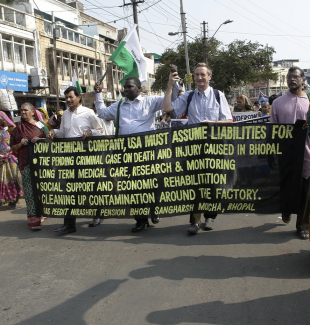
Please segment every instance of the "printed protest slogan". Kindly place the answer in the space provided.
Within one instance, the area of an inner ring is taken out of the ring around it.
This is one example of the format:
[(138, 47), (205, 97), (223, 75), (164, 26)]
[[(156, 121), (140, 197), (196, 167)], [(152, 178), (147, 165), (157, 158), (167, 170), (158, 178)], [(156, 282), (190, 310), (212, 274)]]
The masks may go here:
[(277, 213), (284, 210), (288, 213), (297, 213), (300, 203), (303, 159), (306, 133), (301, 126), (303, 121), (294, 125), (282, 125), (265, 123), (251, 124), (200, 124), (175, 128), (171, 128), (116, 138), (112, 136), (67, 139), (43, 140), (29, 146), (29, 150), (38, 210), (45, 217), (61, 217), (144, 218), (153, 213), (162, 217), (188, 214), (192, 212), (214, 211), (218, 213)]

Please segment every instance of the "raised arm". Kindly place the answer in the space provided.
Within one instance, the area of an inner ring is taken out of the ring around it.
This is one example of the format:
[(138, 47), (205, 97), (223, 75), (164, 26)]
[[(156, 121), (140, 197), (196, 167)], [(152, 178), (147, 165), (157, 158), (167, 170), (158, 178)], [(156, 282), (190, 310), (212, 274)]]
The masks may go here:
[(179, 80), (179, 77), (177, 72), (171, 72), (169, 76), (169, 79), (167, 89), (164, 97), (163, 104), (163, 112), (169, 112), (173, 110), (173, 108), (171, 104), (171, 100), (172, 90), (175, 84), (175, 82)]

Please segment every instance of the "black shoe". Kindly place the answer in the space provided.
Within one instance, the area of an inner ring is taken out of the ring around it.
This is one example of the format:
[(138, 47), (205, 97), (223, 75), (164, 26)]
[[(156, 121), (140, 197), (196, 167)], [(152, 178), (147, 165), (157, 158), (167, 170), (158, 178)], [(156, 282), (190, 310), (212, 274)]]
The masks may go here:
[(145, 229), (145, 226), (149, 227), (149, 223), (148, 222), (144, 222), (144, 221), (142, 222), (137, 222), (134, 228), (133, 228), (130, 230), (134, 233), (139, 232)]
[(62, 227), (58, 228), (57, 228), (53, 231), (63, 234), (69, 233), (76, 232), (76, 227), (73, 225), (63, 225)]
[(160, 219), (157, 215), (156, 217), (152, 217), (151, 220), (153, 224), (158, 224), (160, 221)]
[(101, 220), (98, 218), (94, 218), (89, 224), (88, 226), (91, 227), (95, 227), (100, 225), (101, 224)]

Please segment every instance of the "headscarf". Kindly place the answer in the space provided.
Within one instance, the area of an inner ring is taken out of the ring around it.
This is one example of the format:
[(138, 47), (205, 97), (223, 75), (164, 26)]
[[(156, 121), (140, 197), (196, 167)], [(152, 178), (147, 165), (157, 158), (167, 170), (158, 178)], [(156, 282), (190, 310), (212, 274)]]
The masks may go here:
[(46, 110), (42, 107), (39, 107), (38, 110), (42, 115), (43, 113), (43, 118), (47, 120), (49, 119), (49, 117)]
[(15, 128), (15, 123), (6, 115), (8, 114), (6, 114), (2, 111), (0, 111), (0, 119), (6, 120), (4, 121), (10, 126), (14, 126)]
[(44, 122), (44, 121), (40, 112), (36, 110), (34, 106), (30, 103), (28, 102), (26, 102), (22, 104), (22, 106), (25, 105), (32, 111), (35, 117), (35, 120), (38, 121)]
[(242, 99), (245, 105), (245, 110), (251, 111), (255, 110), (254, 109), (253, 105), (249, 98), (245, 95), (241, 95), (237, 96), (237, 99)]

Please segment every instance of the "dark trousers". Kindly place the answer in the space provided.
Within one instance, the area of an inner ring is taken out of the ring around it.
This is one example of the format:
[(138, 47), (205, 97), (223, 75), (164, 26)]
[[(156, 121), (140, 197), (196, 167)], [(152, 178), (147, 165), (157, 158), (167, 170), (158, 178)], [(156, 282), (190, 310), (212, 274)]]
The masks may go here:
[(75, 226), (76, 222), (76, 218), (64, 218), (64, 225), (71, 225)]
[(296, 228), (298, 232), (302, 231), (309, 230), (309, 224), (310, 204), (310, 176), (307, 180), (303, 178), (302, 187), (301, 205), (299, 213), (297, 214), (296, 227)]
[[(201, 213), (191, 213), (190, 216), (190, 222), (191, 224), (198, 223), (200, 222), (201, 218)], [(217, 217), (217, 213), (215, 212), (205, 212), (204, 215), (205, 220), (206, 218), (210, 218), (215, 219)]]

